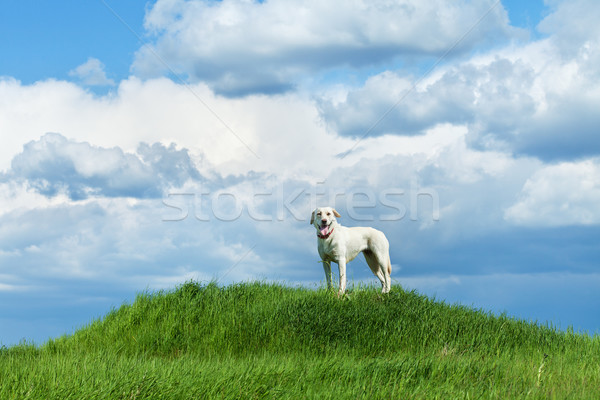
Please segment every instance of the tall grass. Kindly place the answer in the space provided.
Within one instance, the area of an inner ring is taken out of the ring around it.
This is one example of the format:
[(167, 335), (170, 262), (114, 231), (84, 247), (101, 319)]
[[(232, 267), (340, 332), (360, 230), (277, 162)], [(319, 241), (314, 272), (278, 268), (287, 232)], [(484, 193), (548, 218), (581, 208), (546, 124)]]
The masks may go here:
[(139, 294), (133, 303), (119, 308), (71, 335), (52, 340), (39, 347), (22, 345), (0, 350), (0, 398), (295, 398), (579, 398), (597, 398), (600, 391), (600, 338), (566, 332), (461, 306), (444, 304), (395, 286), (388, 295), (382, 295), (374, 288), (358, 288), (341, 299), (331, 292), (263, 283), (247, 283), (223, 287), (189, 282), (172, 291)]

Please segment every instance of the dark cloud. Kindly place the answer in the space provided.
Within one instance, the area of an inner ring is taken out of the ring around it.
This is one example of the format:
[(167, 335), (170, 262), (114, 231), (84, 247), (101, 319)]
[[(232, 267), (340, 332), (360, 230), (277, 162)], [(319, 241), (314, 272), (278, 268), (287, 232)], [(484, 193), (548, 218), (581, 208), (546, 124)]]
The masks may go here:
[(516, 153), (534, 155), (545, 161), (550, 162), (579, 159), (600, 155), (600, 115), (598, 105), (598, 99), (572, 98), (568, 97), (552, 99), (548, 110), (541, 116), (532, 118), (528, 121), (523, 123), (522, 130), (513, 139), (512, 145)]

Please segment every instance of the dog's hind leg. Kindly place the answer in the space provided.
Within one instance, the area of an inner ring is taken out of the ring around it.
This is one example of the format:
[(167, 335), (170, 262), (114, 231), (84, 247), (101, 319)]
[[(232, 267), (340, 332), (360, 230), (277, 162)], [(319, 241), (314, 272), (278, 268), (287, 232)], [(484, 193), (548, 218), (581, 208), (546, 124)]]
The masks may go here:
[(386, 293), (390, 291), (390, 287), (391, 281), (389, 271), (391, 270), (391, 266), (388, 259), (387, 265), (377, 258), (373, 252), (369, 250), (362, 251), (366, 261), (374, 275), (379, 279), (382, 286), (382, 292)]
[(387, 260), (387, 264), (382, 265), (382, 266), (381, 270), (384, 275), (385, 279), (385, 284), (386, 288), (385, 291), (386, 293), (390, 291), (391, 289), (391, 269), (392, 271), (391, 261), (389, 256), (388, 254)]
[(391, 265), (389, 258), (386, 262), (380, 262), (379, 267), (378, 276), (382, 282), (382, 293), (388, 293), (391, 289), (391, 275), (390, 277)]

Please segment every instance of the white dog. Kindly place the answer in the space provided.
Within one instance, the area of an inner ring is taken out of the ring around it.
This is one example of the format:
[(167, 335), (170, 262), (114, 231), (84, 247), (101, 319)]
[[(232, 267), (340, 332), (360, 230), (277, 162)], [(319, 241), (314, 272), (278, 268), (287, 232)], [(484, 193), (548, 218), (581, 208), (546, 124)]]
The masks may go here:
[(331, 265), (332, 261), (338, 264), (339, 270), (339, 295), (344, 294), (346, 287), (346, 264), (354, 259), (362, 251), (366, 261), (372, 271), (380, 280), (382, 287), (382, 293), (390, 292), (391, 280), (391, 263), (389, 253), (389, 242), (382, 232), (370, 227), (345, 227), (339, 224), (335, 218), (341, 215), (334, 209), (330, 207), (322, 207), (313, 211), (310, 222), (317, 229), (318, 245), (318, 251), (323, 263), (328, 287), (332, 287)]

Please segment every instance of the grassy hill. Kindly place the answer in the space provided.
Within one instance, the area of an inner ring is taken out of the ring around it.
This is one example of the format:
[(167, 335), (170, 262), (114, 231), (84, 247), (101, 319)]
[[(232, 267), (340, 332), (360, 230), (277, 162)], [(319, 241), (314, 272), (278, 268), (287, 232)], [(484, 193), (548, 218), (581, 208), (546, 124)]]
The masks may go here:
[(597, 399), (600, 395), (600, 338), (559, 331), (461, 306), (449, 305), (394, 287), (389, 295), (382, 295), (374, 288), (355, 289), (341, 300), (331, 292), (260, 283), (247, 283), (224, 287), (189, 282), (172, 291), (140, 294), (132, 304), (123, 306), (71, 335), (52, 340), (39, 347), (24, 344), (0, 350), (0, 399), (38, 399), (247, 398), (383, 399), (520, 398)]

